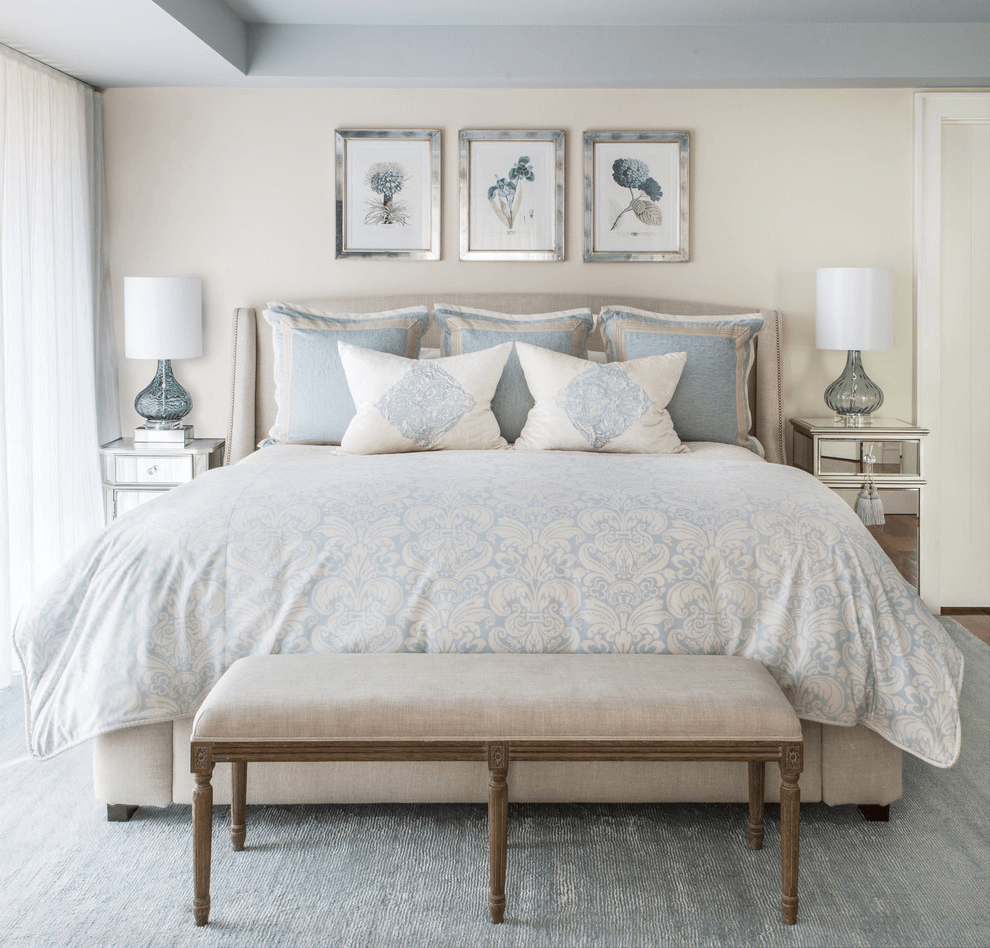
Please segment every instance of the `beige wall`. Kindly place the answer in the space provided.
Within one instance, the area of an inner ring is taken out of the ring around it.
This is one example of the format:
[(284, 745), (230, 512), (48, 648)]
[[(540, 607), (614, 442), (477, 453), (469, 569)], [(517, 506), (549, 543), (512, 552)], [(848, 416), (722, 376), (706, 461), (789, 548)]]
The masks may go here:
[[(132, 398), (152, 377), (154, 364), (123, 359), (123, 277), (130, 275), (200, 275), (204, 280), (205, 350), (203, 358), (175, 363), (176, 375), (194, 397), (192, 420), (201, 436), (223, 436), (226, 424), (230, 314), (235, 306), (342, 293), (438, 289), (601, 290), (777, 308), (785, 314), (784, 391), (786, 415), (823, 413), (822, 392), (843, 367), (844, 354), (814, 350), (815, 269), (822, 266), (888, 266), (896, 271), (895, 349), (864, 356), (867, 370), (886, 393), (883, 413), (913, 421), (912, 189), (913, 90), (313, 90), (109, 89), (104, 96), (111, 260), (118, 339), (123, 427), (137, 424)], [(582, 261), (582, 132), (591, 129), (689, 129), (692, 135), (691, 261), (665, 264), (589, 264)], [(567, 138), (565, 262), (487, 263), (458, 261), (457, 130), (464, 128), (528, 128), (564, 128)], [(440, 127), (443, 132), (443, 258), (438, 262), (334, 259), (334, 132), (336, 128)]]

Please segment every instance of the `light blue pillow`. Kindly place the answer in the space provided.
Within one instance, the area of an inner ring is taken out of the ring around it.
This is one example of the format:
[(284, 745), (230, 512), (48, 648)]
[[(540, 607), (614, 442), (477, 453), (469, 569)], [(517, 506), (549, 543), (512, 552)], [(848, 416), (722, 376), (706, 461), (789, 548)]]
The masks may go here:
[[(518, 341), (579, 358), (586, 358), (588, 338), (597, 321), (589, 308), (533, 315), (518, 315), (487, 311), (482, 309), (444, 304), (434, 304), (434, 316), (442, 332), (441, 351), (445, 357), (492, 348), (503, 343)], [(517, 355), (514, 349), (506, 365), (492, 401), (492, 410), (499, 423), (502, 436), (510, 443), (517, 439), (523, 428), (534, 402)]]
[(273, 328), (274, 362), (277, 416), (268, 436), (278, 442), (339, 443), (356, 411), (340, 359), (337, 343), (341, 340), (370, 349), (414, 359), (418, 357), (421, 339), (429, 322), (429, 310), (426, 305), (378, 313), (358, 314), (348, 313), (334, 314), (287, 304), (271, 303), (263, 315)]
[(764, 457), (763, 446), (750, 433), (752, 418), (748, 394), (748, 378), (754, 362), (756, 335), (763, 329), (764, 319), (759, 313), (735, 317), (687, 317), (650, 313), (626, 307), (612, 306), (603, 308), (601, 316), (609, 361), (623, 361), (652, 355), (683, 351), (687, 353), (687, 360), (675, 393), (667, 407), (678, 435), (684, 441), (706, 441), (741, 445)]

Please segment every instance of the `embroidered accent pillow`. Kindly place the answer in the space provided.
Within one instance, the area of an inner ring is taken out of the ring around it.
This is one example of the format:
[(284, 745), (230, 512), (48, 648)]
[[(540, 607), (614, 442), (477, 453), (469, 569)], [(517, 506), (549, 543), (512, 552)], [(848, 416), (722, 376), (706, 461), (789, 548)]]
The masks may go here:
[(686, 453), (665, 407), (673, 395), (687, 358), (683, 352), (660, 355), (618, 363), (595, 363), (517, 342), (516, 351), (535, 403), (515, 447), (521, 450), (568, 450), (613, 453), (644, 453), (657, 454)]
[[(481, 350), (507, 342), (522, 341), (536, 346), (582, 358), (586, 356), (588, 339), (596, 323), (596, 318), (589, 308), (530, 315), (505, 314), (477, 308), (438, 303), (434, 305), (434, 316), (442, 334), (442, 352), (445, 357)], [(492, 402), (492, 410), (499, 422), (502, 435), (511, 443), (518, 438), (534, 401), (514, 351), (510, 356)]]
[(269, 438), (278, 442), (339, 443), (355, 411), (337, 349), (337, 341), (344, 338), (363, 347), (414, 358), (418, 355), (422, 336), (429, 324), (429, 311), (426, 305), (385, 312), (364, 314), (330, 313), (292, 304), (270, 303), (263, 315), (273, 328), (273, 339), (277, 413)]
[(341, 439), (341, 451), (353, 454), (374, 454), (434, 450), (488, 450), (508, 447), (491, 409), (491, 400), (511, 350), (509, 343), (479, 352), (446, 358), (415, 360), (370, 350), (338, 341), (339, 356), (357, 412)]
[(663, 315), (620, 306), (608, 306), (601, 311), (608, 361), (621, 361), (677, 351), (686, 351), (688, 358), (682, 377), (668, 407), (675, 429), (683, 440), (738, 444), (764, 457), (764, 448), (751, 433), (752, 417), (748, 394), (748, 383), (755, 356), (755, 338), (764, 326), (764, 319), (759, 313), (738, 317), (695, 317)]

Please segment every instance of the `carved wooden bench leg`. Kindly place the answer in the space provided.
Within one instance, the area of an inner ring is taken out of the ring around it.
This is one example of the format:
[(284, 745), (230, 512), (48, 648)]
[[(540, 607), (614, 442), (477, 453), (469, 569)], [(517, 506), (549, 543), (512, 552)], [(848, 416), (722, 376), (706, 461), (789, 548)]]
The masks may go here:
[(212, 753), (209, 745), (194, 745), (192, 747), (192, 768), (195, 779), (192, 804), (194, 878), (194, 896), (193, 905), (195, 922), (198, 927), (207, 924), (210, 910), (210, 882), (212, 847), (212, 815), (213, 793), (211, 782), (213, 767)]
[(781, 853), (782, 875), (782, 909), (785, 922), (790, 925), (795, 924), (798, 910), (798, 876), (800, 825), (800, 793), (798, 781), (803, 768), (803, 744), (784, 744), (781, 764)]
[(489, 786), (489, 808), (488, 812), (489, 826), (490, 888), (489, 905), (492, 922), (497, 924), (503, 921), (505, 909), (505, 886), (507, 851), (507, 805), (508, 801), (507, 778), (508, 744), (490, 742), (487, 746), (490, 777)]
[(232, 794), (231, 799), (231, 825), (230, 832), (233, 851), (243, 851), (246, 835), (246, 796), (247, 774), (247, 762), (240, 761), (231, 763)]
[(764, 812), (764, 777), (765, 767), (763, 761), (749, 761), (749, 824), (748, 828), (750, 849), (761, 850), (764, 834), (763, 816)]

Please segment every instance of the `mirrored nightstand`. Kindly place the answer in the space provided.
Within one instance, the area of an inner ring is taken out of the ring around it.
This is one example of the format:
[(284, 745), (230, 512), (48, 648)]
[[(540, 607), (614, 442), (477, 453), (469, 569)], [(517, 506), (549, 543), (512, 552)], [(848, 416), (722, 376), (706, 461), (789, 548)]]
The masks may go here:
[(866, 478), (868, 458), (874, 457), (873, 479), (884, 508), (885, 524), (868, 528), (905, 578), (920, 592), (920, 533), (922, 522), (924, 480), (922, 462), (923, 441), (929, 430), (896, 419), (874, 418), (869, 425), (851, 427), (830, 418), (793, 418), (791, 423), (793, 439), (792, 464), (810, 473), (839, 494), (853, 507)]
[(106, 524), (132, 509), (214, 468), (222, 466), (225, 439), (194, 439), (183, 445), (151, 444), (136, 444), (132, 438), (122, 438), (100, 447)]

